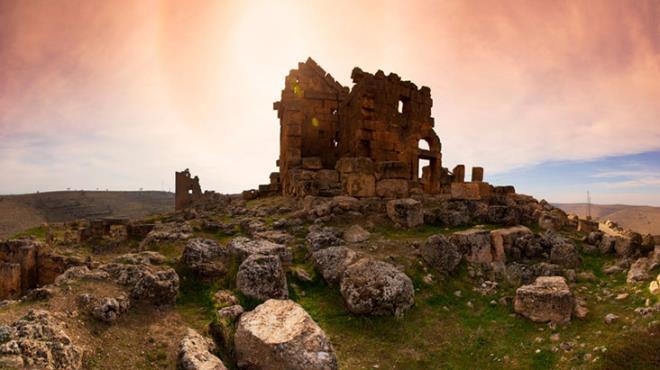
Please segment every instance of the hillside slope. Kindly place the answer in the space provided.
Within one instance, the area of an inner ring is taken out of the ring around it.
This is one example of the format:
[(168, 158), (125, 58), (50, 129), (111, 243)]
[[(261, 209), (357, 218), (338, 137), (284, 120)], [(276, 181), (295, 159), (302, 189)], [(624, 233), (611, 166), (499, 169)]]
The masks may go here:
[(44, 222), (65, 222), (77, 219), (110, 216), (123, 216), (133, 219), (142, 218), (148, 215), (173, 211), (174, 197), (173, 193), (156, 191), (60, 191), (32, 194), (0, 196), (0, 238), (5, 238), (25, 229), (37, 226)]
[[(616, 222), (622, 227), (631, 229), (641, 233), (649, 233), (655, 235), (660, 235), (660, 207), (644, 206), (618, 205), (597, 205), (591, 204), (591, 213), (593, 218), (603, 221), (609, 219)], [(587, 214), (587, 205), (584, 203), (576, 203), (574, 204), (554, 204), (558, 207), (568, 213), (572, 213), (585, 218)]]

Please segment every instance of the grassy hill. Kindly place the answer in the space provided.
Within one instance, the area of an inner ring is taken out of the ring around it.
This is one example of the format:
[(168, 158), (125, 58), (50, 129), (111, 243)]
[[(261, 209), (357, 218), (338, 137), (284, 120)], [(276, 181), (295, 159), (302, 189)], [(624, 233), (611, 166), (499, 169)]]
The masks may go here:
[(148, 215), (172, 211), (174, 206), (174, 193), (155, 191), (58, 191), (32, 194), (0, 196), (0, 238), (6, 238), (20, 231), (37, 226), (44, 222), (65, 222), (83, 218), (111, 216), (122, 216), (134, 219), (142, 218)]
[[(597, 205), (591, 204), (591, 213), (594, 218), (603, 221), (609, 219), (614, 221), (623, 227), (631, 229), (641, 233), (649, 233), (655, 235), (660, 235), (660, 207), (644, 206), (618, 205)], [(572, 213), (582, 217), (587, 216), (587, 204), (583, 203), (575, 203), (573, 204), (554, 204), (558, 207), (568, 213)]]

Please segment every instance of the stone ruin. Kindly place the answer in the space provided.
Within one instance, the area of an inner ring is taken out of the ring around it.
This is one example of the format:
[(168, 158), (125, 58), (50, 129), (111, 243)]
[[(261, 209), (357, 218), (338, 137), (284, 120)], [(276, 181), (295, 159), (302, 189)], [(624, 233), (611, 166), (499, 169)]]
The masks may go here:
[(441, 143), (433, 128), (434, 120), (431, 114), (432, 101), (430, 89), (424, 86), (419, 88), (412, 82), (403, 80), (393, 72), (386, 76), (381, 70), (372, 75), (356, 67), (351, 74), (354, 86), (350, 89), (339, 84), (314, 61), (310, 57), (305, 63), (301, 63), (286, 78), (280, 101), (273, 103), (280, 122), (280, 154), (277, 163), (280, 172), (270, 174), (270, 183), (259, 187), (258, 196), (279, 195), (299, 197), (314, 195), (326, 196), (345, 195), (364, 197), (403, 198), (413, 194), (451, 194), (453, 198), (478, 200), (491, 194), (493, 188), (483, 181), (484, 170), (480, 167), (473, 167), (471, 182), (465, 182), (465, 165), (459, 165), (450, 170), (442, 166)]
[(196, 201), (197, 201), (203, 197), (198, 177), (196, 175), (193, 179), (188, 168), (183, 171), (175, 173), (175, 209), (178, 210), (186, 208), (192, 205)]

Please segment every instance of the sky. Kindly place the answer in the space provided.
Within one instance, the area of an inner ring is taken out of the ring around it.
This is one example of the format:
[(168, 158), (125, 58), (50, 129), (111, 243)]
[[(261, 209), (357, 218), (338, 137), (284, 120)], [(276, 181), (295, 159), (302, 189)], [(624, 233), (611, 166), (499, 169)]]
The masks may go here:
[(201, 179), (202, 188), (231, 194), (267, 182), (279, 151), (279, 124), (271, 103), (278, 100), (287, 73), (310, 56), (345, 86), (351, 86), (350, 71), (356, 66), (373, 73), (380, 69), (431, 88), (436, 129), (443, 146), (443, 166), (452, 168), (457, 164), (485, 167), (485, 180), (498, 185), (514, 184), (518, 191), (554, 202), (582, 202), (590, 190), (594, 202), (660, 205), (660, 1), (473, 1), (469, 0), (405, 1), (251, 1), (202, 1), (0, 0), (0, 194), (70, 189), (174, 190), (174, 171), (188, 168)]

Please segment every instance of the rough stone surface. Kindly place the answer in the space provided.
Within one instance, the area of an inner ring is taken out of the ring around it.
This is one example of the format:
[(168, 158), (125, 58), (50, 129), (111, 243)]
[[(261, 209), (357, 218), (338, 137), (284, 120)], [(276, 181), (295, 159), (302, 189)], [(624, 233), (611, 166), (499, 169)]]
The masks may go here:
[(338, 233), (335, 229), (327, 227), (322, 228), (318, 228), (310, 227), (310, 230), (306, 238), (307, 243), (309, 244), (312, 252), (314, 252), (327, 247), (341, 245), (343, 242)]
[(211, 340), (203, 337), (192, 329), (188, 329), (186, 336), (181, 341), (178, 348), (177, 367), (180, 370), (225, 370), (226, 368), (220, 359), (211, 353), (215, 346)]
[(546, 249), (550, 249), (550, 262), (556, 264), (569, 268), (573, 268), (578, 267), (581, 263), (581, 259), (578, 251), (575, 245), (558, 233), (551, 231), (547, 231), (541, 235), (541, 243)]
[(130, 306), (130, 300), (125, 295), (120, 295), (116, 297), (106, 297), (99, 299), (93, 299), (90, 309), (92, 316), (98, 320), (108, 323), (115, 322), (123, 313), (127, 312)]
[(235, 336), (235, 350), (238, 368), (272, 370), (306, 370), (310, 369), (327, 370), (333, 370), (338, 369), (338, 364), (333, 348), (323, 331), (313, 320), (301, 306), (291, 300), (275, 300), (271, 299), (256, 307), (253, 311), (243, 314), (239, 321)]
[(340, 290), (349, 311), (355, 314), (388, 315), (402, 316), (414, 303), (414, 291), (412, 282), (409, 277), (390, 264), (368, 258), (364, 258), (348, 266), (341, 279)]
[(0, 368), (59, 369), (74, 370), (82, 368), (83, 349), (73, 344), (70, 338), (66, 333), (61, 322), (53, 317), (49, 312), (41, 310), (31, 310), (23, 318), (15, 322), (10, 326), (0, 326), (3, 336), (0, 346)]
[(534, 240), (534, 235), (531, 230), (524, 226), (517, 226), (508, 228), (498, 229), (491, 231), (491, 241), (493, 257), (494, 261), (506, 263), (507, 259), (514, 261), (519, 260), (524, 256), (531, 257), (535, 257), (536, 253), (536, 244)]
[(199, 238), (195, 238), (188, 241), (182, 254), (181, 261), (192, 271), (202, 277), (218, 277), (224, 275), (226, 271), (225, 265), (229, 258), (230, 254), (228, 249), (221, 245), (215, 240)]
[(650, 268), (649, 259), (645, 257), (637, 259), (631, 266), (627, 274), (626, 282), (631, 283), (636, 283), (650, 280), (652, 276), (650, 274)]
[(474, 229), (457, 232), (450, 236), (450, 241), (457, 246), (468, 262), (473, 263), (491, 263), (494, 259), (493, 254), (496, 254), (491, 251), (491, 239), (490, 232), (486, 230)]
[(574, 307), (574, 297), (565, 281), (563, 277), (539, 277), (533, 284), (523, 286), (517, 289), (514, 304), (514, 311), (520, 314), (535, 322), (544, 322), (551, 321), (557, 323), (564, 323), (570, 321), (572, 312)]
[(286, 276), (279, 257), (272, 255), (262, 255), (256, 254), (249, 257), (240, 265), (236, 280), (237, 288), (245, 295), (254, 299), (265, 300), (272, 298), (283, 299), (288, 298), (288, 290)]
[(410, 228), (418, 226), (424, 223), (424, 216), (421, 202), (410, 198), (398, 199), (392, 200), (387, 203), (387, 215), (394, 223), (400, 226)]
[(153, 272), (147, 269), (131, 290), (131, 298), (138, 300), (142, 300), (147, 301), (155, 305), (170, 305), (175, 303), (179, 288), (179, 278), (176, 272), (170, 268)]
[(275, 243), (265, 240), (252, 240), (245, 237), (238, 237), (233, 239), (229, 242), (228, 247), (231, 253), (238, 258), (241, 262), (250, 256), (255, 254), (268, 255), (274, 255), (278, 256), (283, 264), (289, 264), (292, 260), (292, 255), (290, 250), (284, 245)]
[(420, 248), (421, 256), (427, 264), (444, 274), (450, 273), (456, 269), (462, 258), (459, 248), (446, 237), (440, 234), (429, 236)]
[(359, 225), (355, 224), (350, 227), (344, 231), (344, 240), (349, 243), (357, 243), (365, 241), (369, 239), (370, 233)]
[(331, 285), (338, 285), (344, 272), (349, 265), (355, 262), (360, 258), (358, 254), (347, 247), (339, 246), (337, 247), (331, 247), (317, 251), (312, 254), (312, 261), (316, 269), (327, 283)]

